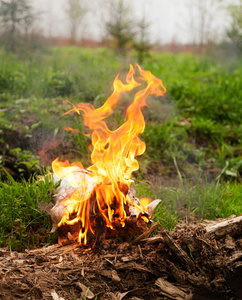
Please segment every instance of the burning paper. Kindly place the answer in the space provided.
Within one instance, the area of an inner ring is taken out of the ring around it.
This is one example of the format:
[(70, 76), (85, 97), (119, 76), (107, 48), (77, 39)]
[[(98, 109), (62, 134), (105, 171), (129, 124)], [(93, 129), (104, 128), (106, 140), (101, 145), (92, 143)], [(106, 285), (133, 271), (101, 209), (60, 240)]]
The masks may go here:
[[(85, 244), (96, 240), (100, 227), (105, 227), (113, 229), (117, 223), (121, 226), (125, 226), (125, 222), (127, 214), (126, 206), (132, 206), (137, 211), (141, 213), (148, 204), (140, 205), (131, 200), (128, 192), (131, 181), (131, 174), (139, 168), (138, 161), (134, 158), (144, 153), (145, 149), (145, 143), (138, 137), (144, 131), (145, 125), (144, 117), (141, 108), (147, 105), (145, 101), (148, 95), (162, 96), (166, 91), (161, 80), (152, 75), (150, 71), (143, 71), (138, 64), (137, 67), (140, 75), (137, 80), (134, 79), (135, 71), (132, 65), (126, 77), (126, 84), (120, 80), (118, 75), (113, 84), (114, 91), (101, 108), (95, 109), (91, 103), (80, 103), (76, 105), (72, 104), (73, 108), (64, 114), (75, 113), (82, 114), (84, 125), (88, 127), (92, 132), (92, 149), (91, 158), (92, 164), (86, 171), (80, 162), (71, 164), (68, 161), (62, 162), (57, 158), (52, 164), (53, 171), (58, 178), (67, 183), (68, 187), (66, 194), (61, 198), (61, 209), (58, 203), (52, 210), (53, 213), (59, 206), (61, 216), (61, 220), (57, 226), (67, 225), (72, 226), (78, 224), (78, 243)], [(124, 123), (114, 131), (110, 130), (104, 120), (109, 116), (117, 105), (122, 94), (140, 86), (143, 82), (147, 84), (145, 88), (138, 91), (135, 95), (134, 100), (127, 109)]]

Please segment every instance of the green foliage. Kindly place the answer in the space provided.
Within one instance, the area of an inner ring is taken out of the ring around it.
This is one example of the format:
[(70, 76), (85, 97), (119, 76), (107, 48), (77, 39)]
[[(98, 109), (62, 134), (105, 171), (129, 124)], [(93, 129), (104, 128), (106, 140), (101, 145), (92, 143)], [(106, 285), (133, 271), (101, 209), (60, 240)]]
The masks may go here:
[[(230, 214), (241, 214), (241, 199), (242, 154), (241, 150), (242, 138), (242, 93), (242, 65), (239, 59), (232, 65), (223, 65), (218, 61), (209, 57), (197, 57), (191, 54), (151, 53), (149, 60), (144, 60), (142, 68), (148, 70), (161, 79), (168, 90), (166, 95), (160, 98), (150, 97), (147, 102), (151, 108), (144, 108), (146, 127), (141, 137), (146, 143), (146, 152), (139, 160), (140, 170), (134, 174), (135, 187), (138, 197), (147, 196), (153, 199), (159, 198), (163, 201), (156, 209), (155, 218), (164, 226), (171, 230), (179, 219), (192, 214), (202, 218), (226, 217)], [(0, 167), (6, 167), (7, 154), (14, 158), (12, 164), (22, 176), (25, 169), (28, 177), (39, 170), (39, 162), (36, 155), (48, 141), (54, 158), (58, 156), (81, 161), (85, 167), (90, 165), (90, 153), (88, 149), (90, 138), (78, 133), (64, 132), (64, 125), (85, 132), (80, 115), (75, 114), (60, 117), (65, 112), (73, 107), (64, 100), (68, 98), (72, 103), (85, 102), (91, 103), (96, 107), (100, 107), (112, 92), (112, 82), (119, 71), (121, 79), (129, 67), (109, 49), (88, 49), (73, 47), (56, 47), (41, 55), (36, 54), (24, 60), (12, 54), (0, 50)], [(51, 193), (52, 183), (46, 182), (37, 183), (34, 179), (15, 181), (1, 169), (2, 179), (0, 190), (0, 246), (8, 246), (12, 249), (22, 250), (47, 243), (51, 237), (47, 233), (50, 228), (50, 218), (38, 210), (37, 201), (49, 202), (52, 198)], [(125, 95), (118, 108), (110, 118), (109, 123), (111, 130), (122, 123), (125, 109), (132, 100), (130, 95)], [(44, 166), (50, 169), (50, 159)], [(136, 57), (130, 57), (131, 62), (136, 62)]]
[(165, 151), (173, 151), (179, 147), (186, 139), (186, 133), (183, 127), (175, 127), (175, 120), (174, 118), (168, 122), (165, 120), (162, 124), (152, 123), (147, 124), (146, 129), (142, 137), (146, 143), (147, 147), (149, 151), (149, 156), (161, 159)]
[(148, 36), (149, 36), (148, 32), (149, 24), (147, 24), (144, 17), (142, 19), (137, 21), (133, 21), (131, 15), (131, 7), (123, 0), (111, 0), (109, 4), (110, 4), (110, 20), (106, 22), (106, 28), (108, 35), (111, 40), (110, 47), (118, 54), (124, 56), (131, 50), (135, 50), (135, 56), (138, 63), (142, 64), (145, 59), (150, 57), (150, 51), (153, 45), (149, 41)]
[(13, 52), (17, 52), (17, 48), (21, 43), (22, 38), (26, 41), (27, 32), (33, 23), (34, 19), (34, 15), (32, 9), (27, 0), (11, 0), (7, 1), (0, 1), (0, 18), (3, 28), (2, 40), (7, 50)]
[(153, 45), (149, 42), (148, 35), (149, 35), (148, 32), (149, 24), (146, 23), (145, 18), (142, 18), (136, 25), (137, 28), (135, 33), (135, 37), (133, 40), (133, 48), (137, 53), (137, 60), (139, 64), (142, 64), (146, 58), (150, 58), (150, 51)]
[(49, 216), (39, 210), (38, 206), (38, 202), (43, 203), (50, 203), (52, 200), (51, 190), (54, 186), (53, 182), (47, 177), (42, 181), (38, 181), (31, 179), (28, 181), (15, 182), (11, 176), (11, 175), (7, 173), (8, 179), (6, 183), (0, 183), (0, 247), (7, 246), (12, 250), (23, 251), (27, 248), (31, 248), (43, 246), (51, 242), (56, 241), (56, 235), (51, 236), (48, 232), (51, 230), (51, 221)]
[(170, 229), (171, 229), (180, 218), (188, 217), (194, 215), (199, 218), (206, 219), (225, 218), (233, 214), (238, 215), (242, 214), (242, 209), (240, 197), (241, 197), (241, 184), (234, 182), (229, 184), (214, 182), (208, 182), (200, 180), (193, 186), (186, 182), (178, 187), (174, 188), (170, 187), (166, 188), (161, 187), (161, 189), (157, 194), (158, 198), (162, 199), (162, 202), (159, 204), (154, 213), (156, 217), (155, 219), (163, 224)]
[(135, 35), (133, 29), (133, 21), (132, 23), (130, 12), (130, 8), (128, 4), (127, 6), (123, 0), (112, 0), (110, 4), (111, 6), (110, 8), (111, 12), (110, 16), (111, 20), (110, 21), (106, 23), (106, 28), (109, 35), (109, 36), (113, 38), (115, 44), (113, 46), (115, 50), (116, 50), (118, 54), (125, 54), (131, 47), (134, 35)]
[(236, 5), (235, 4), (233, 5), (228, 6), (228, 10), (232, 20), (230, 27), (227, 31), (227, 35), (233, 44), (234, 44), (237, 48), (240, 55), (242, 52), (242, 1), (240, 0), (240, 3)]
[[(23, 150), (20, 148), (10, 149), (10, 154), (16, 156), (15, 164), (14, 166), (18, 171), (20, 175), (24, 175), (28, 177), (32, 176), (30, 175), (32, 174), (38, 170), (40, 170), (39, 163), (39, 158), (33, 155), (33, 153), (27, 150)], [(27, 176), (26, 173), (26, 169), (27, 171)]]
[(46, 96), (70, 96), (70, 95), (72, 92), (73, 87), (73, 83), (69, 77), (68, 74), (63, 73), (65, 72), (60, 72), (56, 71), (58, 72), (50, 72), (50, 74), (48, 74), (47, 81), (45, 85), (46, 91), (45, 90)]
[(3, 91), (9, 87), (9, 83), (8, 78), (5, 78), (7, 77), (3, 75), (5, 74), (1, 74), (0, 77), (0, 90)]
[[(49, 52), (41, 54), (33, 54), (29, 59), (23, 60), (12, 54), (0, 50), (0, 97), (2, 93), (11, 93), (18, 97), (28, 97), (33, 95), (36, 97), (73, 97), (79, 100), (92, 101), (98, 96), (103, 93), (105, 88), (109, 85), (113, 79), (113, 74), (118, 72), (119, 66), (119, 61), (111, 51), (107, 49), (90, 50), (78, 48), (66, 48), (60, 49), (56, 48), (52, 48)], [(110, 65), (107, 69), (106, 62), (106, 58), (110, 61)]]
[[(169, 230), (172, 230), (177, 222), (178, 222), (179, 218), (177, 211), (177, 205), (174, 199), (168, 199), (164, 200), (159, 204), (155, 210), (154, 215), (154, 220), (157, 221), (163, 226)], [(161, 193), (158, 193), (161, 191), (153, 191), (151, 183), (136, 178), (135, 182), (134, 187), (136, 191), (136, 196), (139, 198), (143, 197), (147, 197), (151, 199), (155, 199), (159, 197)], [(166, 204), (165, 201), (166, 201), (168, 202)]]

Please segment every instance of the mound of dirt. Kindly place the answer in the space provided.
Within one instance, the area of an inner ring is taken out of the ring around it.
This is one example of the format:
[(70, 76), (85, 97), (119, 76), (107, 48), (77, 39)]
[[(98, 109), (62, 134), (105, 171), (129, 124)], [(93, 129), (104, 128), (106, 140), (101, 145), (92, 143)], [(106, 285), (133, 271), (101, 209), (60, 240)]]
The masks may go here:
[[(212, 221), (205, 220), (201, 223), (192, 220), (179, 223), (174, 231), (168, 232), (158, 224), (154, 224), (144, 232), (130, 241), (120, 243), (118, 238), (104, 239), (94, 250), (74, 244), (63, 246), (54, 245), (44, 248), (28, 251), (24, 253), (13, 252), (1, 249), (0, 254), (0, 299), (52, 299), (56, 300), (79, 299), (108, 299), (112, 300), (131, 299), (198, 299), (242, 299), (241, 281), (242, 275), (242, 217), (232, 217), (227, 219)], [(155, 229), (157, 234), (150, 237), (151, 233)]]

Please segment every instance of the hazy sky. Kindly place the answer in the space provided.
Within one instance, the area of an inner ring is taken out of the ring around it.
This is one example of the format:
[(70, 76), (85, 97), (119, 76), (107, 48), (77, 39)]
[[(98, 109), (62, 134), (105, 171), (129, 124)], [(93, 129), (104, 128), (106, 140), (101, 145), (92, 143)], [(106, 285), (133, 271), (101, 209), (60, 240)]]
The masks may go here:
[[(150, 41), (164, 44), (173, 41), (184, 43), (190, 43), (197, 39), (197, 35), (201, 27), (200, 23), (201, 17), (201, 9), (204, 9), (205, 22), (207, 22), (206, 31), (211, 39), (221, 39), (226, 28), (230, 23), (230, 19), (227, 14), (225, 9), (218, 9), (216, 4), (220, 1), (212, 0), (131, 0), (133, 1), (125, 0), (131, 6), (134, 20), (138, 20), (145, 16), (146, 22), (150, 23), (149, 32)], [(67, 1), (65, 0), (32, 0), (35, 9), (42, 12), (38, 25), (46, 36), (51, 36), (68, 37), (69, 33), (68, 21), (66, 19), (64, 7)], [(105, 0), (88, 0), (89, 11), (79, 32), (79, 37), (89, 38), (97, 40), (101, 40), (105, 34), (104, 29), (105, 21), (109, 16), (108, 11), (104, 9)], [(224, 6), (229, 3), (234, 3), (239, 2), (236, 0), (222, 1)], [(203, 7), (198, 7), (200, 3)]]

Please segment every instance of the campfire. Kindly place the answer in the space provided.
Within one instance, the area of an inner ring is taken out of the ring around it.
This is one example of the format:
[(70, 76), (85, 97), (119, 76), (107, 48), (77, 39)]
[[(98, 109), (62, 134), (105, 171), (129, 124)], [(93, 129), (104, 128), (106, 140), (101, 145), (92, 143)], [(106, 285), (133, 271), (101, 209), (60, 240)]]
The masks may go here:
[[(110, 300), (131, 299), (241, 299), (242, 239), (242, 216), (231, 215), (225, 219), (207, 220), (197, 219), (195, 215), (187, 216), (176, 224), (171, 232), (157, 222), (147, 226), (152, 218), (152, 209), (161, 200), (140, 199), (136, 197), (131, 185), (133, 171), (138, 170), (139, 166), (135, 157), (145, 152), (145, 143), (141, 141), (139, 135), (144, 131), (145, 123), (141, 109), (146, 105), (146, 99), (148, 95), (162, 96), (166, 90), (161, 81), (148, 71), (144, 71), (137, 65), (138, 77), (131, 66), (126, 78), (126, 83), (122, 83), (118, 74), (114, 82), (114, 91), (101, 108), (96, 109), (90, 104), (80, 103), (76, 105), (70, 103), (73, 107), (66, 114), (74, 113), (81, 114), (92, 138), (91, 166), (85, 169), (81, 163), (69, 163), (58, 158), (53, 161), (53, 182), (61, 182), (55, 193), (56, 204), (51, 210), (53, 230), (58, 230), (59, 243), (19, 253), (10, 249), (0, 248), (0, 299), (106, 299)], [(111, 131), (104, 121), (118, 104), (120, 99), (125, 92), (136, 92), (134, 100), (127, 109), (124, 123), (117, 130)], [(39, 205), (41, 211), (48, 212), (47, 207)], [(48, 151), (47, 143), (42, 153)], [(68, 127), (67, 130), (80, 131)]]
[[(100, 108), (95, 109), (91, 103), (80, 103), (76, 105), (69, 102), (73, 107), (63, 115), (74, 113), (82, 115), (84, 124), (88, 129), (92, 139), (91, 150), (91, 166), (85, 170), (81, 162), (71, 163), (67, 160), (63, 162), (57, 158), (53, 161), (52, 166), (55, 175), (61, 183), (56, 199), (56, 205), (52, 208), (51, 213), (53, 224), (53, 231), (57, 228), (62, 235), (66, 235), (69, 239), (85, 245), (94, 244), (104, 236), (115, 234), (122, 228), (126, 226), (129, 218), (133, 217), (147, 223), (150, 217), (147, 208), (150, 200), (146, 198), (138, 199), (130, 192), (131, 174), (139, 169), (139, 164), (135, 157), (141, 155), (145, 152), (146, 146), (139, 136), (145, 130), (145, 122), (141, 107), (147, 106), (146, 99), (149, 95), (163, 96), (166, 90), (161, 81), (149, 72), (144, 70), (137, 64), (138, 76), (131, 64), (126, 77), (126, 83), (121, 82), (119, 73), (113, 82), (113, 93)], [(124, 123), (115, 130), (110, 130), (104, 120), (111, 115), (123, 94), (131, 91), (138, 88), (133, 101), (127, 108)], [(80, 130), (66, 127), (66, 130), (80, 131)]]

